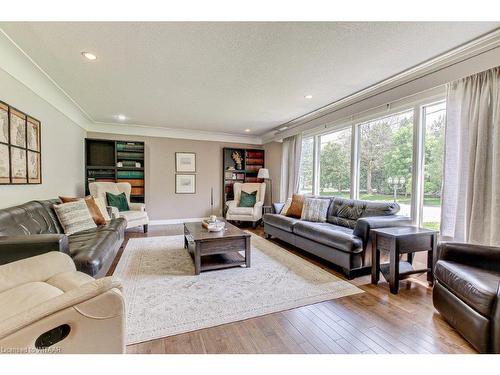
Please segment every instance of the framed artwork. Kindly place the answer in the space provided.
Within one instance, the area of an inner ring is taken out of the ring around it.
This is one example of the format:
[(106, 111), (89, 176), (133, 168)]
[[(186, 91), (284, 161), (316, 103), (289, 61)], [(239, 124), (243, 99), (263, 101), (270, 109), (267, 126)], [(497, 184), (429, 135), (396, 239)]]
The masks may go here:
[(9, 141), (9, 131), (8, 110), (8, 106), (0, 102), (0, 142), (3, 143), (8, 143)]
[(178, 194), (195, 194), (196, 192), (196, 175), (192, 174), (176, 174), (175, 183), (176, 184), (175, 189), (175, 193)]
[(1, 101), (0, 102), (0, 184), (42, 184), (41, 154), (41, 122)]
[(26, 151), (27, 150), (15, 147), (10, 147), (11, 153), (10, 152), (11, 167), (11, 182), (14, 184), (27, 184), (27, 170)]
[(9, 184), (10, 182), (10, 163), (9, 146), (5, 144), (0, 143), (0, 184)]
[(175, 154), (176, 166), (176, 171), (177, 173), (182, 172), (196, 172), (196, 155), (195, 153), (185, 152), (176, 152)]

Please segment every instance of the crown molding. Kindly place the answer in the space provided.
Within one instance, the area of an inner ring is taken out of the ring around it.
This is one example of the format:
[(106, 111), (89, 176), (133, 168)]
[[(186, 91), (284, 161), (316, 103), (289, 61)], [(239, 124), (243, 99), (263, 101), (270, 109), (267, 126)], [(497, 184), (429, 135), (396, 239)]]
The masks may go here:
[[(493, 31), (433, 58), (377, 83), (357, 92), (303, 115), (291, 120), (276, 127), (262, 136), (264, 144), (268, 142), (297, 134), (300, 130), (298, 128), (310, 122), (362, 101), (370, 98), (438, 71), (496, 48), (500, 47), (500, 27)], [(284, 126), (288, 126), (285, 131), (278, 131)]]
[(91, 117), (35, 62), (21, 47), (0, 28), (0, 49), (2, 57), (0, 60), (0, 68), (4, 71), (51, 105), (77, 125), (86, 130), (93, 121)]
[(261, 145), (262, 141), (260, 136), (245, 135), (197, 130), (189, 130), (137, 124), (107, 123), (96, 121), (46, 72), (0, 27), (0, 49), (2, 56), (0, 60), (0, 68), (6, 72), (15, 79), (20, 82), (63, 114), (80, 127), (87, 131), (106, 133), (163, 137), (171, 138), (236, 143), (243, 143)]
[(223, 142), (234, 143), (242, 143), (258, 145), (262, 145), (262, 139), (260, 136), (244, 135), (240, 135), (229, 133), (198, 130), (182, 129), (134, 124), (93, 122), (86, 131), (127, 135), (134, 135), (180, 139)]

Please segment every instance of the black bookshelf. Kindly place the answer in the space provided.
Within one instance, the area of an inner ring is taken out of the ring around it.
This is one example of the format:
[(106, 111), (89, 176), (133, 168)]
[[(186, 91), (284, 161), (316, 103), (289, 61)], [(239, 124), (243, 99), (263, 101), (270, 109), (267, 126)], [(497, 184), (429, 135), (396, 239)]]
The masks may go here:
[[(224, 212), (225, 215), (226, 202), (230, 200), (234, 199), (233, 184), (236, 182), (262, 182), (262, 179), (257, 179), (258, 170), (265, 167), (265, 151), (261, 149), (233, 148), (223, 148), (223, 193), (222, 201)], [(242, 159), (241, 166), (238, 166), (232, 158), (233, 152), (238, 152)]]
[(128, 182), (132, 185), (131, 202), (145, 203), (145, 143), (138, 141), (126, 141), (85, 138), (85, 187), (86, 195), (90, 194), (88, 186), (90, 182)]

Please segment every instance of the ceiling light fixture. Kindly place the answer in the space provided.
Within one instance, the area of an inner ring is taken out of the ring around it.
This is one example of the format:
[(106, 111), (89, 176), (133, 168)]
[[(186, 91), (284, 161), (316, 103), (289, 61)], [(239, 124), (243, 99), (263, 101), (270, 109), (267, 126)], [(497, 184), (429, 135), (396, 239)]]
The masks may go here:
[(96, 55), (93, 54), (89, 52), (81, 52), (82, 56), (89, 60), (93, 61), (97, 59)]
[(303, 97), (306, 99), (312, 99), (313, 96), (310, 94), (306, 95)]
[(126, 120), (126, 116), (122, 114), (119, 114), (114, 117), (120, 121), (122, 121)]
[(281, 127), (277, 130), (282, 131), (289, 129), (288, 128), (288, 126), (284, 126), (282, 127)]
[(247, 133), (251, 131), (251, 129), (247, 129), (249, 128), (245, 129), (245, 133), (246, 131)]

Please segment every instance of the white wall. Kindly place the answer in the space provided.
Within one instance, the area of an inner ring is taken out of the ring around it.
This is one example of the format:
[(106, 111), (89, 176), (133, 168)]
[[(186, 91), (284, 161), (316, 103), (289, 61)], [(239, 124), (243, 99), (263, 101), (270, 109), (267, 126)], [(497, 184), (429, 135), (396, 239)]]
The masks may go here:
[(35, 199), (55, 198), (59, 195), (83, 195), (84, 159), (84, 139), (87, 132), (17, 80), (0, 68), (0, 100), (40, 120), (42, 124), (41, 128), (42, 152), (42, 177), (43, 183), (39, 185), (0, 185), (0, 209)]

